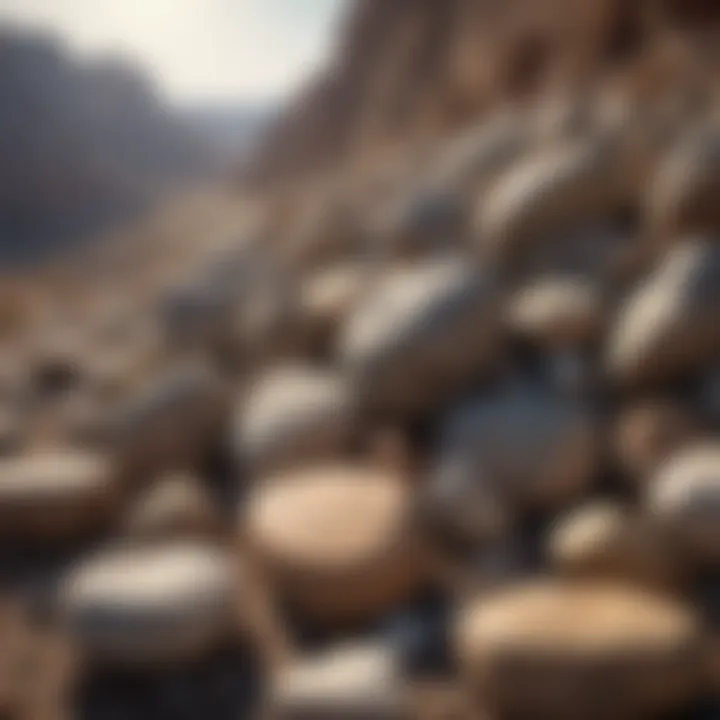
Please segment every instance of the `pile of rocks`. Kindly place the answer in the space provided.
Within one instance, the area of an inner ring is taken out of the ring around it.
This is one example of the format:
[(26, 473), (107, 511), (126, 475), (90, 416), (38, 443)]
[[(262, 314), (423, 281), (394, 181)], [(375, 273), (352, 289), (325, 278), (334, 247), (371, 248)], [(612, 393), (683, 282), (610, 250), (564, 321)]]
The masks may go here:
[[(550, 123), (546, 110), (496, 118), (433, 151), (414, 173), (385, 178), (383, 198), (373, 184), (331, 188), (303, 201), (304, 215), (228, 250), (149, 299), (128, 293), (124, 303), (87, 302), (71, 322), (47, 313), (9, 347), (0, 387), (3, 439), (0, 466), (0, 566), (6, 601), (26, 612), (12, 623), (34, 637), (62, 638), (68, 657), (46, 695), (0, 686), (10, 717), (39, 711), (80, 718), (274, 717), (279, 719), (426, 718), (589, 720), (720, 717), (720, 399), (718, 392), (720, 337), (720, 220), (713, 198), (720, 185), (720, 126), (710, 113), (693, 116), (610, 104), (601, 99)], [(58, 661), (39, 662), (36, 672), (51, 675)], [(21, 651), (6, 647), (10, 666)]]

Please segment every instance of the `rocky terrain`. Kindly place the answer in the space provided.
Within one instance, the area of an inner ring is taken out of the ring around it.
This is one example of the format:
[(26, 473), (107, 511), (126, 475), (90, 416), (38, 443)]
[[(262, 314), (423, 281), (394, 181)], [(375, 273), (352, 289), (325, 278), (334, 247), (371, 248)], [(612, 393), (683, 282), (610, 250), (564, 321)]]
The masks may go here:
[[(567, 84), (492, 103), (474, 119), (368, 158), (332, 162), (318, 150), (300, 186), (272, 182), (256, 196), (209, 197), (152, 222), (131, 253), (99, 255), (74, 268), (3, 288), (0, 383), (0, 622), (4, 623), (0, 705), (7, 718), (367, 720), (711, 720), (720, 717), (720, 305), (720, 119), (715, 89), (687, 69), (704, 47), (698, 38), (691, 57), (673, 53), (657, 86), (643, 73), (609, 74), (580, 93)], [(711, 3), (677, 5), (642, 3), (683, 33), (713, 30)], [(396, 13), (467, 6), (417, 1), (382, 4)], [(380, 3), (368, 2), (355, 15), (373, 27)], [(386, 26), (400, 48), (400, 24)]]

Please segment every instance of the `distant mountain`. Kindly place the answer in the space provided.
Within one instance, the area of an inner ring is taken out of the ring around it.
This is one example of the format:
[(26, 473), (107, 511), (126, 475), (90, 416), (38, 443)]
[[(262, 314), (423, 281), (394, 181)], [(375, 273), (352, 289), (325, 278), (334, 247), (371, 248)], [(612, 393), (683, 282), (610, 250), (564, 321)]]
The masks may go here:
[(180, 109), (178, 113), (188, 127), (199, 135), (213, 150), (223, 165), (234, 166), (243, 161), (258, 143), (263, 131), (274, 119), (278, 111), (277, 105), (267, 102), (236, 102), (238, 103), (212, 104)]
[(205, 176), (215, 167), (214, 151), (198, 132), (187, 126), (165, 105), (144, 73), (122, 58), (104, 58), (81, 63), (56, 38), (0, 26), (0, 233), (0, 262), (31, 259), (65, 247), (109, 226), (115, 221), (133, 216), (152, 204), (158, 193)]

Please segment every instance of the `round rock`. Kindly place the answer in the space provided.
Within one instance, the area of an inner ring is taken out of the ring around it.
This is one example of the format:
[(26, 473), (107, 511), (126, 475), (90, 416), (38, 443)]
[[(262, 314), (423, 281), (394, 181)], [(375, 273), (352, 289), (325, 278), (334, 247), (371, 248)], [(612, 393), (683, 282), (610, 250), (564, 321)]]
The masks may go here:
[(476, 477), (484, 477), (494, 490), (513, 504), (528, 507), (552, 509), (571, 501), (589, 488), (595, 466), (597, 439), (593, 420), (582, 407), (549, 394), (524, 388), (519, 388), (470, 401), (449, 415), (445, 422), (441, 447), (441, 463), (454, 465), (458, 470)]
[(702, 368), (714, 359), (720, 346), (720, 326), (717, 322), (717, 311), (720, 306), (720, 245), (707, 238), (689, 238), (681, 245), (670, 250), (657, 270), (649, 276), (623, 306), (610, 335), (607, 361), (609, 374), (617, 383), (629, 386), (656, 384), (671, 380)]
[(704, 651), (701, 630), (692, 613), (684, 606), (658, 595), (621, 585), (613, 585), (536, 581), (489, 595), (469, 605), (462, 614), (456, 631), (460, 659), (478, 699), (503, 717), (563, 720), (582, 717), (600, 720), (629, 720), (676, 708), (692, 698), (699, 679)]
[(240, 400), (235, 422), (234, 443), (239, 457), (253, 473), (264, 473), (280, 469), (298, 462), (305, 462), (339, 454), (347, 445), (357, 422), (356, 403), (350, 388), (343, 378), (331, 372), (303, 366), (287, 366), (274, 369), (256, 381), (248, 395)]
[(341, 337), (340, 346), (341, 361), (363, 400), (377, 410), (404, 414), (427, 410), (489, 368), (496, 357), (500, 340), (500, 325), (497, 308), (498, 290), (494, 278), (458, 257), (420, 264), (391, 273), (382, 279), (351, 317)]
[(250, 542), (280, 588), (302, 611), (323, 622), (348, 621), (373, 618), (406, 597), (422, 578), (425, 558), (416, 523), (411, 488), (394, 475), (355, 467), (338, 465), (310, 468), (281, 475), (255, 487), (251, 493), (247, 510), (246, 529)]
[(107, 663), (128, 666), (188, 661), (201, 656), (228, 637), (231, 631), (236, 598), (236, 577), (232, 559), (221, 550), (199, 544), (179, 543), (158, 547), (113, 549), (101, 552), (71, 569), (63, 581), (60, 592), (60, 605), (64, 620), (80, 649), (89, 656)]

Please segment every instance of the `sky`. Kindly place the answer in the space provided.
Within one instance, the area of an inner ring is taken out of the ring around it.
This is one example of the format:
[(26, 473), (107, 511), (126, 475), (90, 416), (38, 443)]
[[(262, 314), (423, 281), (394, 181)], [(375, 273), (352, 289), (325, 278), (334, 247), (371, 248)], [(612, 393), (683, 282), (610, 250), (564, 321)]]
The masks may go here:
[(138, 61), (151, 72), (167, 96), (179, 104), (274, 101), (281, 99), (296, 88), (323, 63), (332, 49), (335, 30), (348, 0), (0, 0), (0, 20), (10, 20), (18, 24), (49, 28), (62, 35), (79, 53), (122, 53)]

